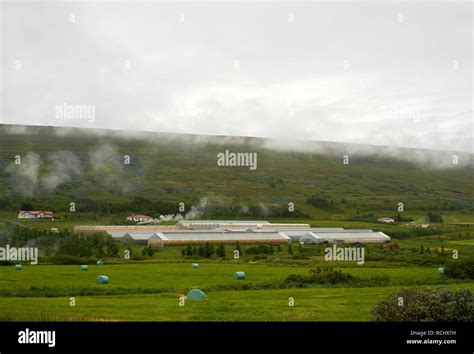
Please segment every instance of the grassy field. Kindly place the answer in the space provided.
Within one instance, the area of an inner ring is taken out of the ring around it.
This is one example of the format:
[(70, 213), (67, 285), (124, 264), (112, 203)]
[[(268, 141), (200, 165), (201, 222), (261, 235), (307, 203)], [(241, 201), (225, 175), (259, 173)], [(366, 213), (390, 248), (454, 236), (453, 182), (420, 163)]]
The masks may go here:
[[(305, 321), (362, 321), (370, 319), (370, 310), (376, 299), (384, 296), (395, 288), (348, 288), (344, 289), (306, 289), (268, 290), (237, 292), (233, 291), (221, 291), (209, 293), (205, 301), (186, 301), (184, 306), (179, 306), (178, 297), (174, 294), (139, 295), (125, 296), (106, 296), (77, 297), (76, 307), (70, 307), (69, 297), (51, 298), (5, 298), (0, 301), (0, 319), (5, 320), (95, 320), (118, 321), (201, 321), (205, 320), (216, 321), (290, 321), (298, 320)], [(295, 307), (288, 307), (288, 298), (292, 296), (295, 300)]]
[[(32, 128), (24, 130), (0, 125), (0, 247), (11, 241), (17, 245), (39, 245), (41, 255), (39, 265), (24, 264), (23, 270), (17, 272), (12, 264), (0, 266), (0, 320), (68, 321), (281, 321), (370, 321), (373, 305), (401, 287), (440, 286), (474, 289), (473, 280), (454, 280), (438, 275), (438, 268), (448, 263), (456, 251), (460, 260), (474, 258), (474, 187), (472, 154), (462, 154), (458, 167), (447, 164), (452, 158), (451, 153), (433, 153), (420, 164), (419, 156), (428, 156), (424, 151), (403, 149), (394, 156), (381, 147), (358, 147), (348, 144), (320, 143), (318, 148), (296, 151), (269, 148), (264, 140), (251, 138), (201, 137), (145, 133), (127, 137), (115, 132), (93, 132), (80, 128), (72, 134), (60, 128)], [(367, 259), (363, 266), (342, 262), (329, 265), (358, 278), (359, 283), (313, 285), (304, 289), (284, 282), (289, 275), (307, 276), (311, 268), (328, 266), (321, 247), (284, 245), (268, 254), (247, 253), (246, 245), (238, 262), (231, 258), (235, 246), (227, 245), (226, 257), (182, 256), (183, 247), (166, 247), (149, 256), (142, 254), (143, 246), (116, 244), (116, 254), (107, 247), (86, 243), (92, 250), (87, 254), (74, 255), (86, 242), (67, 232), (77, 225), (103, 225), (122, 224), (129, 213), (144, 213), (157, 217), (161, 214), (176, 214), (181, 201), (198, 218), (227, 219), (256, 219), (287, 223), (306, 223), (316, 227), (366, 228), (384, 232), (393, 238), (390, 245), (364, 245)], [(225, 150), (258, 152), (258, 167), (255, 172), (245, 168), (221, 168), (216, 165), (216, 155)], [(18, 226), (17, 212), (22, 209), (53, 210), (55, 221), (24, 221)], [(184, 307), (178, 304), (179, 297), (196, 287), (206, 292), (207, 299), (200, 302), (186, 301)], [(75, 244), (73, 265), (66, 265), (55, 256), (72, 255), (63, 249), (65, 239)], [(377, 217), (401, 217), (394, 225), (377, 224)], [(96, 285), (96, 275), (109, 275), (110, 284)], [(432, 212), (443, 217), (443, 222), (428, 222), (427, 215)], [(248, 278), (239, 281), (234, 279), (235, 271), (244, 271)], [(129, 248), (134, 256), (130, 261), (124, 260), (123, 251)], [(341, 155), (350, 154), (350, 164), (343, 165)], [(32, 230), (30, 234), (15, 234), (17, 229)], [(89, 264), (89, 271), (80, 271), (81, 262)], [(131, 158), (131, 165), (122, 164), (125, 154)], [(104, 259), (105, 266), (95, 266), (95, 259)], [(22, 156), (22, 166), (14, 163), (17, 155)], [(288, 306), (289, 297), (295, 298), (295, 307)], [(70, 296), (75, 297), (76, 307), (70, 307)], [(287, 210), (290, 202), (296, 207), (294, 213)], [(200, 263), (200, 269), (191, 269), (192, 262)], [(75, 203), (76, 212), (69, 211), (71, 201)], [(51, 228), (60, 229), (59, 234), (49, 232)], [(403, 211), (398, 210), (399, 203), (403, 203)]]
[[(371, 310), (377, 301), (404, 285), (421, 284), (432, 286), (436, 283), (454, 288), (464, 287), (474, 290), (474, 283), (441, 281), (436, 269), (429, 267), (376, 268), (366, 267), (341, 268), (345, 272), (364, 277), (386, 274), (399, 286), (369, 287), (316, 287), (301, 289), (269, 289), (261, 290), (225, 289), (234, 286), (240, 287), (246, 284), (263, 285), (281, 281), (290, 274), (306, 274), (309, 268), (242, 264), (224, 264), (202, 263), (200, 269), (192, 269), (189, 263), (162, 263), (158, 264), (134, 264), (90, 266), (88, 271), (80, 271), (79, 266), (41, 265), (24, 267), (22, 271), (17, 271), (11, 266), (0, 267), (0, 292), (7, 290), (11, 292), (0, 297), (0, 320), (103, 321), (235, 321), (365, 321), (371, 319)], [(179, 306), (179, 296), (196, 287), (206, 291), (207, 299), (203, 301), (186, 301), (183, 307)], [(92, 289), (99, 289), (106, 292), (110, 291), (112, 295), (88, 296), (77, 295), (77, 291), (86, 291)], [(110, 284), (96, 285), (95, 276), (102, 274), (110, 276)], [(247, 279), (239, 281), (234, 279), (233, 271), (246, 271)], [(39, 296), (32, 297), (28, 294), (41, 293), (49, 290), (49, 297)], [(75, 296), (76, 307), (70, 307), (70, 296)], [(288, 307), (289, 297), (294, 298), (295, 307)], [(114, 290), (125, 291), (127, 295), (113, 295)], [(70, 295), (65, 296), (61, 289)]]
[[(81, 271), (78, 265), (25, 265), (21, 271), (16, 271), (13, 265), (0, 267), (0, 291), (8, 289), (23, 290), (33, 287), (70, 288), (80, 287), (113, 288), (135, 289), (139, 292), (144, 289), (166, 289), (176, 293), (181, 293), (195, 287), (205, 289), (217, 286), (256, 284), (269, 284), (282, 280), (291, 274), (307, 274), (310, 268), (299, 266), (287, 266), (260, 264), (254, 264), (200, 263), (200, 268), (192, 269), (190, 263), (165, 263), (153, 264), (140, 263), (136, 264), (120, 264), (99, 266), (91, 265), (88, 271)], [(365, 277), (381, 275), (386, 275), (396, 282), (408, 284), (413, 281), (429, 284), (440, 278), (435, 267), (373, 268), (369, 267), (347, 268), (339, 268), (348, 273)], [(95, 285), (95, 277), (102, 274), (107, 275), (111, 280), (110, 284), (104, 285)], [(247, 276), (245, 280), (234, 280), (235, 271), (244, 271)]]
[[(370, 319), (370, 311), (377, 299), (386, 295), (395, 288), (346, 288), (344, 289), (305, 289), (250, 291), (241, 292), (223, 291), (209, 293), (207, 299), (199, 302), (186, 301), (184, 306), (180, 308), (177, 295), (169, 294), (121, 296), (83, 297), (77, 298), (76, 307), (70, 307), (69, 298), (4, 298), (0, 300), (0, 320), (7, 320), (96, 320), (119, 321), (182, 321), (186, 320), (197, 321), (207, 320), (214, 321), (290, 321), (298, 320), (305, 321), (364, 321)], [(289, 296), (295, 298), (295, 307), (288, 307)]]
[[(125, 295), (81, 296), (75, 295), (76, 307), (70, 307), (70, 296), (48, 297), (0, 297), (0, 320), (58, 321), (62, 320), (81, 321), (87, 320), (102, 321), (292, 321), (365, 321), (371, 319), (371, 310), (377, 301), (398, 288), (393, 286), (361, 288), (343, 287), (318, 287), (302, 289), (230, 290), (212, 290), (217, 287), (248, 283), (261, 284), (283, 279), (286, 275), (306, 273), (306, 269), (298, 267), (279, 267), (260, 265), (204, 264), (198, 269), (191, 269), (189, 264), (166, 264), (142, 264), (91, 266), (89, 271), (81, 272), (78, 266), (27, 266), (21, 271), (16, 271), (11, 267), (1, 267), (0, 288), (20, 291), (33, 287), (67, 288), (73, 293), (76, 288), (127, 289), (132, 293)], [(440, 276), (431, 268), (414, 267), (395, 269), (359, 268), (343, 268), (347, 272), (363, 276), (386, 274), (398, 281), (417, 280), (428, 285)], [(207, 299), (203, 301), (186, 301), (183, 307), (179, 306), (179, 296), (195, 286), (206, 291)], [(110, 285), (95, 285), (95, 275), (104, 274), (110, 276)], [(248, 276), (246, 280), (238, 281), (233, 278), (234, 270), (244, 270)], [(474, 282), (449, 284), (451, 288), (468, 288), (474, 291)], [(163, 292), (152, 294), (142, 293), (148, 290), (161, 288)], [(287, 300), (294, 297), (295, 307), (289, 307)]]
[[(73, 265), (26, 265), (22, 271), (15, 271), (14, 267), (0, 267), (0, 289), (26, 289), (32, 286), (45, 287), (104, 287), (94, 283), (97, 275), (104, 274), (110, 277), (111, 283), (104, 286), (110, 288), (120, 287), (129, 289), (148, 288), (158, 288), (167, 289), (176, 293), (181, 293), (194, 287), (207, 288), (220, 285), (255, 283), (271, 283), (276, 280), (282, 280), (290, 274), (306, 274), (309, 268), (261, 265), (213, 263), (200, 263), (200, 269), (191, 269), (191, 263), (168, 263), (152, 264), (140, 263), (138, 264), (106, 265), (102, 266), (90, 265), (88, 271), (81, 271), (79, 266)], [(237, 271), (244, 271), (248, 277), (244, 280), (236, 281), (233, 274)]]

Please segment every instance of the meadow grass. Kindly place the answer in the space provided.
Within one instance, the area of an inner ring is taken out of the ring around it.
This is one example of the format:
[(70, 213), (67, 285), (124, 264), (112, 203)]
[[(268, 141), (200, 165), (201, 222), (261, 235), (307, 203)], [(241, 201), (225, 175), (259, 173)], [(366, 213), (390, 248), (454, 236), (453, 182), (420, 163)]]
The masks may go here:
[[(308, 274), (309, 267), (296, 267), (274, 266), (259, 264), (244, 264), (206, 263), (200, 262), (200, 268), (192, 269), (190, 261), (185, 263), (159, 263), (119, 264), (99, 266), (90, 265), (88, 271), (81, 271), (79, 265), (25, 265), (21, 271), (16, 271), (14, 266), (0, 266), (0, 289), (28, 289), (33, 286), (38, 287), (70, 287), (129, 288), (171, 288), (178, 292), (195, 287), (208, 287), (216, 285), (224, 285), (235, 284), (234, 273), (238, 271), (245, 271), (247, 278), (237, 282), (242, 285), (250, 283), (269, 283), (282, 280), (290, 274)], [(106, 285), (96, 285), (96, 277), (103, 274), (110, 278), (110, 283)]]
[[(0, 290), (25, 290), (35, 287), (79, 288), (96, 287), (102, 289), (118, 288), (127, 289), (141, 288), (146, 289), (173, 289), (178, 292), (195, 287), (209, 288), (221, 285), (271, 284), (283, 281), (288, 275), (293, 274), (307, 275), (311, 267), (306, 266), (287, 266), (263, 264), (215, 263), (200, 262), (200, 269), (191, 269), (191, 262), (183, 263), (151, 263), (117, 264), (99, 266), (90, 264), (88, 271), (81, 271), (79, 265), (24, 265), (23, 270), (17, 271), (13, 265), (0, 267)], [(437, 272), (437, 267), (409, 267), (405, 266), (393, 268), (385, 267), (358, 266), (352, 267), (335, 268), (360, 277), (369, 277), (386, 275), (392, 280), (400, 284), (420, 281), (426, 284), (437, 281), (440, 277)], [(103, 275), (110, 277), (110, 283), (106, 285), (99, 285), (95, 283), (97, 275)], [(233, 278), (236, 271), (245, 271), (246, 279), (237, 281)]]
[[(175, 294), (132, 295), (124, 296), (98, 296), (76, 297), (76, 307), (70, 307), (70, 297), (42, 298), (0, 298), (0, 320), (31, 321), (182, 321), (367, 321), (371, 320), (371, 310), (376, 303), (390, 293), (396, 291), (399, 287), (378, 287), (374, 288), (322, 288), (270, 290), (230, 291), (207, 292), (205, 301), (186, 301), (184, 306), (179, 306), (179, 297)], [(451, 288), (467, 288), (474, 290), (474, 283), (450, 284)], [(294, 299), (295, 307), (290, 307), (288, 303), (290, 296)]]

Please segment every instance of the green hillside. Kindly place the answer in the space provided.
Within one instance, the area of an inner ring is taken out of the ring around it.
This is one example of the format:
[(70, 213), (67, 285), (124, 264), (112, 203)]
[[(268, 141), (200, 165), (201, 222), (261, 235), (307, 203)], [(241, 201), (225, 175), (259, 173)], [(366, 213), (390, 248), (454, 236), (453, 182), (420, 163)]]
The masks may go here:
[[(472, 155), (463, 153), (458, 165), (452, 165), (448, 168), (434, 168), (432, 163), (419, 164), (421, 150), (398, 149), (398, 159), (381, 147), (362, 147), (348, 144), (320, 143), (312, 150), (310, 141), (306, 152), (300, 152), (271, 148), (264, 139), (244, 138), (205, 137), (156, 133), (137, 133), (127, 136), (122, 132), (42, 127), (19, 127), (2, 125), (0, 129), (0, 211), (15, 212), (23, 206), (66, 212), (71, 201), (77, 202), (76, 211), (103, 214), (134, 212), (164, 213), (178, 213), (178, 203), (184, 202), (188, 213), (192, 204), (203, 204), (199, 211), (207, 217), (268, 217), (371, 220), (379, 216), (396, 216), (399, 201), (404, 204), (403, 217), (419, 219), (432, 210), (445, 215), (445, 221), (464, 222), (473, 221), (474, 201)], [(247, 167), (217, 167), (217, 154), (226, 150), (233, 152), (256, 152), (258, 156), (258, 167), (254, 172)], [(453, 154), (434, 152), (435, 157), (448, 166)], [(295, 212), (289, 212), (287, 206), (290, 202), (295, 204)], [(14, 165), (17, 154), (22, 158), (22, 165)], [(343, 157), (348, 154), (349, 164), (343, 164)], [(124, 155), (130, 156), (130, 164), (125, 164)], [(314, 203), (307, 203), (312, 195)]]

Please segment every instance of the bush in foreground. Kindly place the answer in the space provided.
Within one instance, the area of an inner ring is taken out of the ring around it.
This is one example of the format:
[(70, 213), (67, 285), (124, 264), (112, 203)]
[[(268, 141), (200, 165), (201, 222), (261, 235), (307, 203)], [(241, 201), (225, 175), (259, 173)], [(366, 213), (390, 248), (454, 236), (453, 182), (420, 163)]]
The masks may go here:
[(420, 289), (405, 288), (390, 294), (387, 299), (379, 301), (373, 309), (373, 317), (375, 321), (385, 321), (396, 322), (409, 321), (418, 322), (422, 321), (426, 322), (469, 322), (474, 321), (474, 298), (472, 292), (468, 289), (462, 289), (454, 290), (447, 288), (441, 287), (437, 289), (426, 288)]
[(446, 264), (445, 269), (445, 276), (456, 279), (474, 279), (474, 260), (463, 260), (465, 261), (457, 260), (453, 260)]

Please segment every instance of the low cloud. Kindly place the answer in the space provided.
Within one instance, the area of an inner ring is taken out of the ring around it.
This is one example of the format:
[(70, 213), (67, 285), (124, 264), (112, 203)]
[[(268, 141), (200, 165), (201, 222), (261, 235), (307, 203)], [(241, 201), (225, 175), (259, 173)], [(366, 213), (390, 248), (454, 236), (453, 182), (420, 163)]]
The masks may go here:
[(474, 168), (474, 162), (473, 154), (467, 152), (457, 151), (445, 151), (422, 149), (415, 149), (357, 144), (351, 144), (295, 140), (277, 139), (269, 139), (263, 141), (263, 147), (277, 151), (289, 151), (319, 154), (338, 158), (342, 161), (344, 156), (347, 155), (349, 159), (349, 163), (359, 158), (392, 159), (413, 164), (419, 168), (434, 169), (469, 168)]

